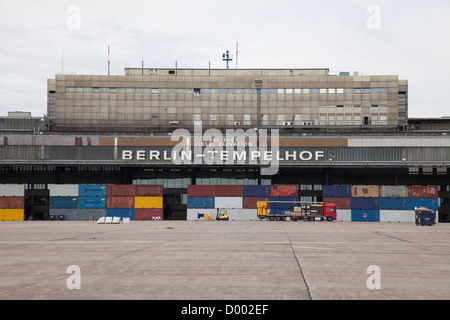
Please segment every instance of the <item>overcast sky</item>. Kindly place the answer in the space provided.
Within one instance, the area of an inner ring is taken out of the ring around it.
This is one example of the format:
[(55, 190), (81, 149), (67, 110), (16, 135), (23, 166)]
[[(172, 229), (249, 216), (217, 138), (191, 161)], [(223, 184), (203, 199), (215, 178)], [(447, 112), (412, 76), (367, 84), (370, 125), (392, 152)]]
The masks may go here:
[[(396, 75), (409, 81), (409, 117), (433, 117), (450, 116), (449, 94), (450, 90), (450, 36), (450, 0), (234, 0), (221, 1), (211, 0), (116, 1), (52, 0), (31, 1), (17, 0), (0, 0), (0, 116), (6, 116), (9, 110), (31, 111), (33, 116), (41, 116), (46, 113), (46, 99), (47, 80), (62, 72), (69, 74), (107, 74), (107, 47), (111, 46), (111, 74), (124, 75), (124, 67), (140, 67), (143, 59), (145, 67), (161, 68), (174, 67), (177, 60), (178, 67), (207, 68), (210, 60), (212, 68), (226, 68), (220, 56), (227, 50), (236, 56), (236, 42), (239, 43), (238, 68), (329, 68), (332, 75), (343, 71), (358, 71), (365, 75)], [(236, 68), (236, 58), (229, 66)]]

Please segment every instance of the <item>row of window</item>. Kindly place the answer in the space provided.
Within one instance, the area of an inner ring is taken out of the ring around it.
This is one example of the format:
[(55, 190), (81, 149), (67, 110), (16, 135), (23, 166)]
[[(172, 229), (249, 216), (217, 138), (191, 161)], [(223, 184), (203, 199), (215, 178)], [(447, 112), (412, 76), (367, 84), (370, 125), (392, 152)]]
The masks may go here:
[[(71, 93), (75, 92), (78, 93), (146, 93), (159, 94), (157, 93), (166, 94), (193, 94), (197, 96), (201, 94), (256, 94), (258, 89), (196, 89), (184, 88), (180, 89), (166, 88), (100, 88), (96, 87), (92, 88), (88, 87), (66, 87), (66, 92)], [(341, 94), (345, 93), (350, 94), (387, 93), (387, 88), (310, 88), (305, 88), (301, 89), (261, 89), (261, 94), (322, 94), (326, 93), (331, 94)]]

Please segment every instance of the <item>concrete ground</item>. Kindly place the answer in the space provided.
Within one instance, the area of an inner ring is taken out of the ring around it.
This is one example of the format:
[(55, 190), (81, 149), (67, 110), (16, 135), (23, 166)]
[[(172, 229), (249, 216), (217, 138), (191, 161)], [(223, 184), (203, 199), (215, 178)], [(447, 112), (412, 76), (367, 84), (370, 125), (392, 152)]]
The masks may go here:
[(22, 222), (0, 222), (0, 300), (13, 300), (133, 299), (146, 300), (286, 300), (435, 299), (450, 299), (450, 224), (439, 224), (432, 226), (417, 226), (411, 223), (340, 222), (198, 221), (133, 221), (129, 224), (103, 225), (90, 221), (26, 221)]

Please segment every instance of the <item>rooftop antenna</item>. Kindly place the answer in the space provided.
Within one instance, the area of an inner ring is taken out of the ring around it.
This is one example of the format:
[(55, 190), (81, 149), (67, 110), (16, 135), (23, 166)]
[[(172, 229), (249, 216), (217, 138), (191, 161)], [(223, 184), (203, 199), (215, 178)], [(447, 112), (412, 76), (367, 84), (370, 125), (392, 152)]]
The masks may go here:
[(110, 75), (110, 47), (108, 44), (108, 75)]
[(222, 58), (223, 61), (226, 61), (227, 69), (229, 69), (229, 62), (233, 60), (232, 56), (230, 56), (229, 52), (227, 49), (226, 53), (223, 53)]

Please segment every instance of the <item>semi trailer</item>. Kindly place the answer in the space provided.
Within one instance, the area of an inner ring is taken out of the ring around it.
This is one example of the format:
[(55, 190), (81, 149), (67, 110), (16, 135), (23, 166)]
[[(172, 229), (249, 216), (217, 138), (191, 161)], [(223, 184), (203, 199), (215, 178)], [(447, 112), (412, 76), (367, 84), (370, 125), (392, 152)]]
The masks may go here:
[(289, 220), (294, 221), (302, 220), (309, 221), (331, 221), (336, 220), (336, 206), (334, 203), (314, 202), (283, 201), (282, 201), (259, 201), (257, 204), (257, 215), (260, 220), (281, 221), (285, 221)]

